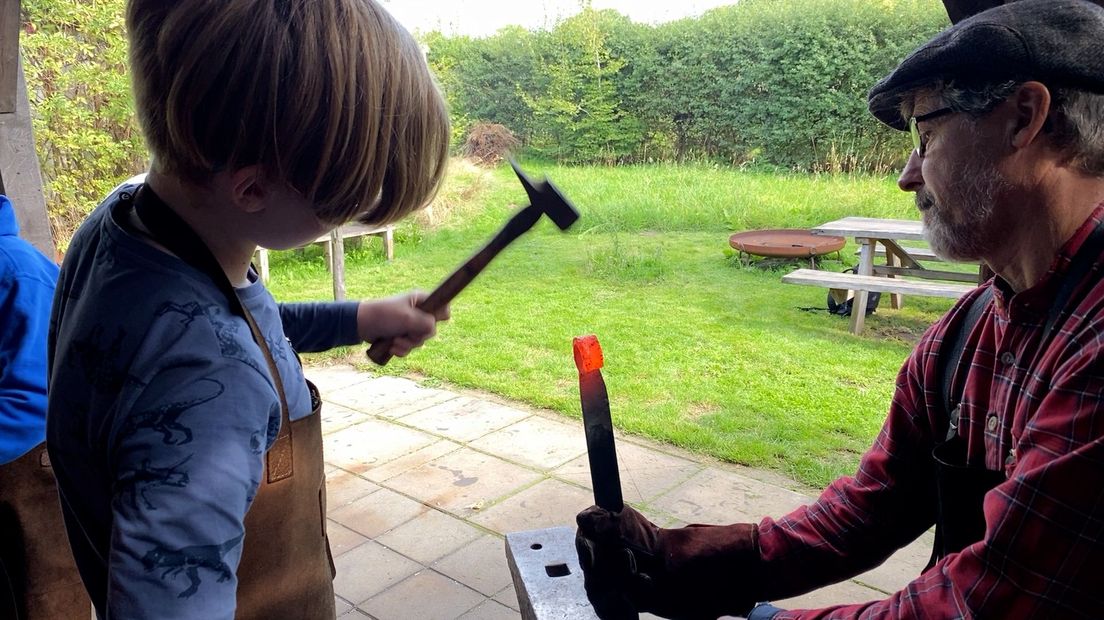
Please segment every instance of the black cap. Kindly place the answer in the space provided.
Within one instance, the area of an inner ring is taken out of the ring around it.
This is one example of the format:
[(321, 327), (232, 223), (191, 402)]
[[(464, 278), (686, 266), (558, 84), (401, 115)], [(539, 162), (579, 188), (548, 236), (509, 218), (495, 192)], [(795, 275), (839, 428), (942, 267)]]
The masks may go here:
[(907, 130), (907, 122), (901, 118), (899, 106), (903, 97), (917, 89), (942, 80), (978, 85), (1007, 81), (1039, 81), (1053, 88), (1060, 87), (1104, 93), (1104, 8), (1085, 0), (1021, 0), (981, 12), (947, 29), (907, 57), (895, 70), (872, 88), (868, 97), (869, 110), (877, 119), (895, 129)]

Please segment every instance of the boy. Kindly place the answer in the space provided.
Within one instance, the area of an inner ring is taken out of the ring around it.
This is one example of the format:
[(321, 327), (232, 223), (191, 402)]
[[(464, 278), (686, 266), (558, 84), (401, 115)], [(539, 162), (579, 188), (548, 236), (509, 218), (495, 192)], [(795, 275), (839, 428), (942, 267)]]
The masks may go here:
[(394, 355), (404, 355), (433, 335), (437, 319), (416, 309), (417, 294), (377, 302), (277, 305), (248, 266), (257, 245), (279, 250), (300, 245), (354, 217), (373, 224), (394, 221), (431, 200), (444, 172), (449, 132), (446, 110), (415, 41), (373, 0), (129, 0), (127, 12), (131, 71), (138, 113), (153, 159), (145, 185), (125, 184), (112, 193), (78, 230), (62, 268), (51, 323), (48, 440), (77, 565), (99, 615), (112, 618), (334, 618), (331, 563), (325, 536), (324, 482), (317, 393), (308, 387), (294, 354), (395, 336)]

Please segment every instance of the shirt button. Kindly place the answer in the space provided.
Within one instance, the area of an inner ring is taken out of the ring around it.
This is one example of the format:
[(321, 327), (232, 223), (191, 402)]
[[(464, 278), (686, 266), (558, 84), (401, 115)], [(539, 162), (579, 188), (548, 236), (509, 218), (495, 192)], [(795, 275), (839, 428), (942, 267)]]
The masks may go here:
[(990, 432), (994, 432), (997, 428), (998, 424), (998, 420), (995, 415), (991, 415), (987, 421), (987, 430)]
[(1006, 365), (1015, 365), (1016, 361), (1015, 355), (1010, 352), (1004, 352), (1000, 358), (1002, 363)]

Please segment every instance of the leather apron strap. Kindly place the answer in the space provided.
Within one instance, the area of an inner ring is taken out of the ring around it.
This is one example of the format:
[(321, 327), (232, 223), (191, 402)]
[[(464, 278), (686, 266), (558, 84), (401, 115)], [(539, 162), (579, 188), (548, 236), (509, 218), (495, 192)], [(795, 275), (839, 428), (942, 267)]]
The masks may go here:
[(292, 422), (282, 379), (270, 349), (252, 315), (243, 304), (216, 259), (195, 232), (146, 185), (141, 185), (133, 198), (136, 212), (156, 240), (186, 262), (204, 272), (225, 295), (233, 311), (245, 319), (258, 346), (263, 353), (281, 403), (281, 426), (276, 440), (265, 456), (265, 475), (245, 519), (246, 534), (237, 574), (238, 582), (236, 619), (272, 619), (332, 620), (336, 614), (332, 582), (335, 572), (326, 532), (325, 483), (320, 416), (321, 401), (316, 388), (308, 382), (312, 403), (312, 414)]

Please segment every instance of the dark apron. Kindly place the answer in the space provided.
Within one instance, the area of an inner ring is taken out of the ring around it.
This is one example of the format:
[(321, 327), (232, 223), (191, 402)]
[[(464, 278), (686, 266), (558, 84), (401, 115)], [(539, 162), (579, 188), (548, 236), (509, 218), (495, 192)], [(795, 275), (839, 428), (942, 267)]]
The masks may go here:
[(290, 422), (287, 401), (278, 369), (266, 342), (248, 309), (244, 307), (217, 261), (200, 239), (148, 186), (143, 185), (132, 195), (119, 196), (121, 203), (132, 200), (139, 216), (156, 240), (186, 262), (209, 276), (226, 297), (232, 310), (246, 321), (258, 346), (263, 353), (281, 403), (281, 428), (276, 440), (265, 456), (264, 475), (253, 502), (246, 515), (242, 557), (237, 570), (238, 584), (236, 618), (244, 620), (334, 620), (336, 613), (332, 581), (335, 573), (326, 533), (325, 484), (320, 413), (321, 402), (317, 388), (308, 382), (312, 405), (312, 415)]
[(965, 441), (956, 435), (936, 446), (931, 455), (935, 462), (937, 493), (937, 509), (935, 539), (933, 554), (927, 568), (933, 566), (942, 558), (961, 551), (971, 544), (981, 541), (984, 537), (986, 526), (983, 511), (983, 499), (986, 494), (1006, 479), (1003, 471), (990, 470), (981, 465), (971, 465), (967, 463)]
[(0, 620), (88, 620), (91, 615), (91, 604), (81, 580), (67, 541), (54, 475), (43, 443), (15, 461), (0, 466)]

